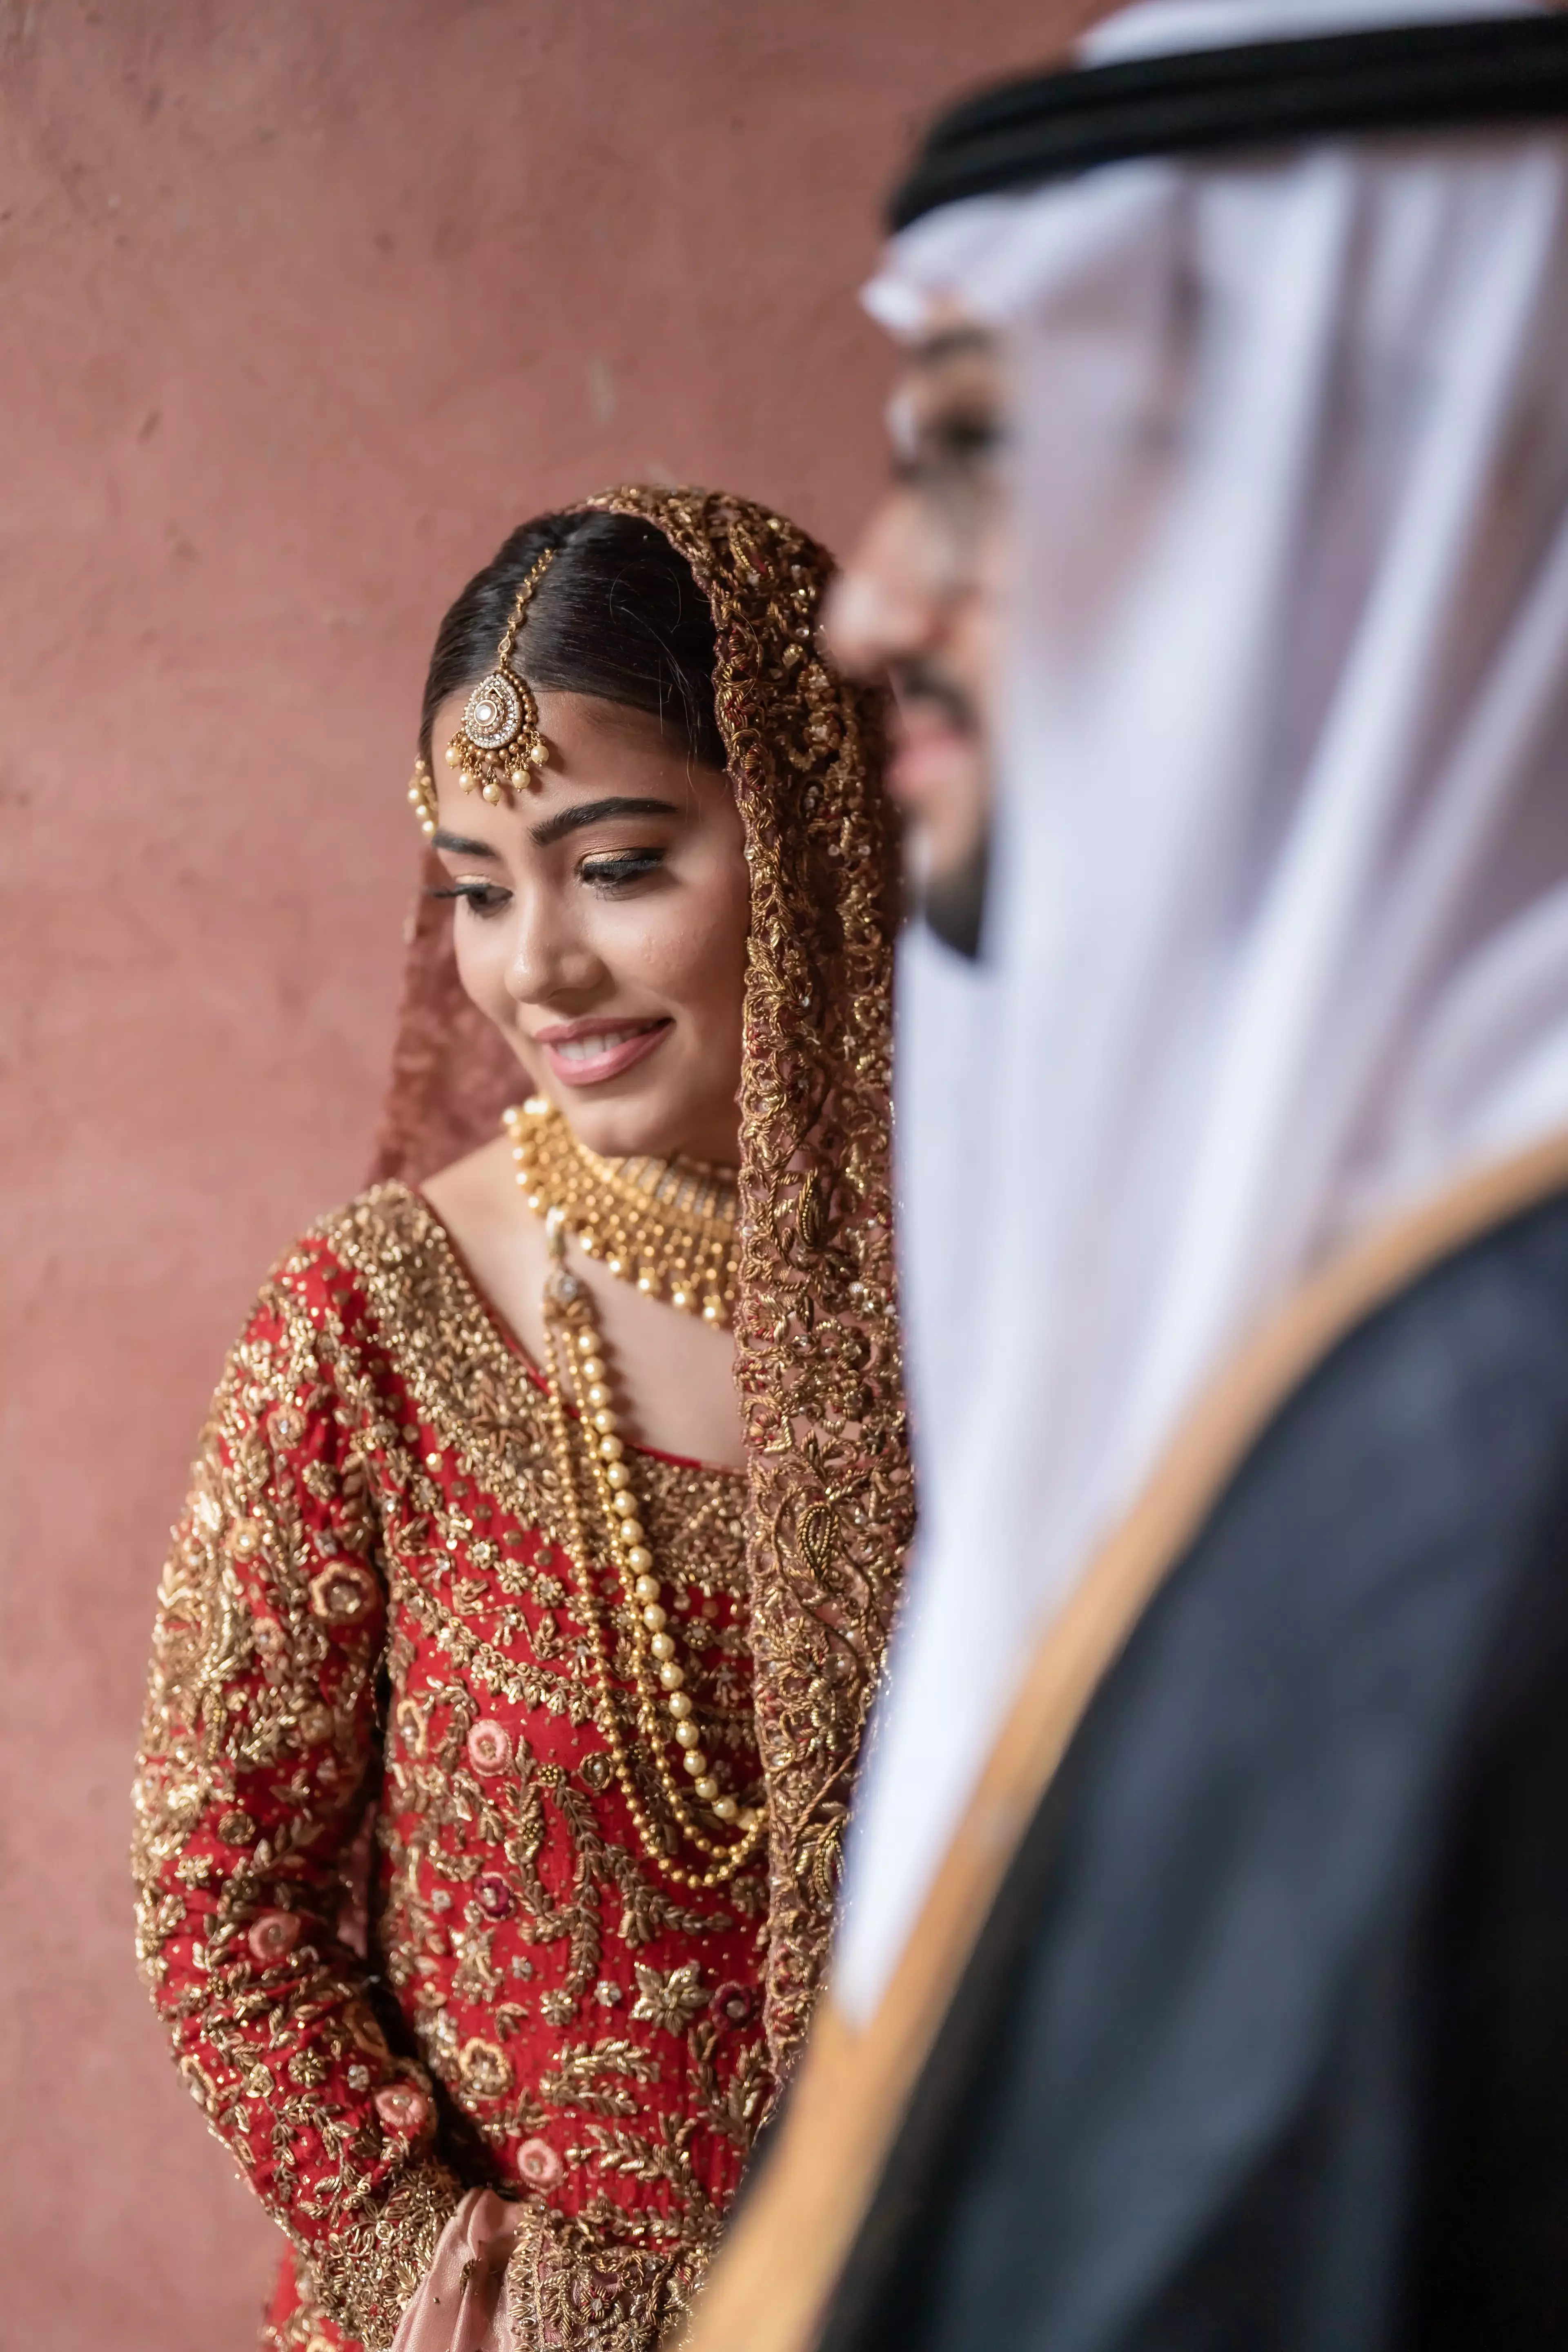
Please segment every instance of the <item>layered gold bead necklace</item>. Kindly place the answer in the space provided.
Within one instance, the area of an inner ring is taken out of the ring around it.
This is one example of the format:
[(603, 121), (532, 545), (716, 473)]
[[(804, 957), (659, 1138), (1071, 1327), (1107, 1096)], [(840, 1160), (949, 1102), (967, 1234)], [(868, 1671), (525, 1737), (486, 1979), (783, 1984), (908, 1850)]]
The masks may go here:
[[(673, 1882), (692, 1889), (722, 1886), (752, 1859), (765, 1832), (765, 1815), (728, 1792), (705, 1749), (616, 1415), (603, 1349), (585, 1288), (564, 1263), (568, 1233), (620, 1279), (713, 1323), (727, 1322), (733, 1294), (736, 1203), (733, 1187), (715, 1170), (679, 1161), (601, 1160), (580, 1143), (554, 1106), (538, 1097), (505, 1115), (518, 1181), (530, 1211), (543, 1217), (551, 1262), (543, 1298), (546, 1378), (554, 1461), (593, 1661), (601, 1722), (618, 1781), (644, 1852)], [(612, 1675), (610, 1638), (593, 1585), (569, 1406), (574, 1406), (590, 1483), (611, 1544), (630, 1623), (637, 1723), (679, 1835), (707, 1865), (689, 1868), (668, 1851), (668, 1838), (647, 1814), (622, 1732)], [(685, 1782), (670, 1767), (673, 1744)]]

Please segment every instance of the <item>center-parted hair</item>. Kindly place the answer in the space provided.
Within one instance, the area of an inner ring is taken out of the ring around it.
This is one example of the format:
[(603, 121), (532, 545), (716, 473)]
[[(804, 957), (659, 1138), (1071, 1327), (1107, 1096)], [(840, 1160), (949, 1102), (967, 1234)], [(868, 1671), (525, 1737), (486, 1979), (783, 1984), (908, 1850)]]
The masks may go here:
[(587, 511), (546, 514), (523, 524), (509, 536), (493, 560), (470, 580), (446, 614), (437, 634), (423, 695), (419, 749), (428, 761), (435, 713), (448, 698), (469, 689), (492, 670), (517, 592), (542, 553), (553, 549), (553, 559), (534, 592), (512, 659), (531, 687), (585, 694), (657, 716), (695, 761), (722, 771), (727, 760), (715, 713), (713, 685), (715, 634), (711, 610), (687, 562), (663, 532), (639, 517)]

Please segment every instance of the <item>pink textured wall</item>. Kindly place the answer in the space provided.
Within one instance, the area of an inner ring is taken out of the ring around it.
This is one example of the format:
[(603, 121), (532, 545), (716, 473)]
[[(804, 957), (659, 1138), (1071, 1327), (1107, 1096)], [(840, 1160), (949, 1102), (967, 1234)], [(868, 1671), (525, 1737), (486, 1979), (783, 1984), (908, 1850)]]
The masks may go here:
[(874, 203), (914, 121), (950, 89), (1038, 56), (1065, 0), (382, 0), (327, 8), (311, 0), (0, 0), (0, 2345), (72, 2352), (218, 2352), (249, 2344), (274, 2241), (177, 2084), (131, 1969), (126, 1789), (153, 1584), (206, 1392), (250, 1290), (289, 1234), (361, 1181), (387, 1043), (416, 839), (403, 798), (422, 662), (443, 604), (523, 513), (626, 475), (718, 481), (778, 502), (832, 540), (850, 528), (877, 478), (883, 353), (851, 298), (874, 247)]

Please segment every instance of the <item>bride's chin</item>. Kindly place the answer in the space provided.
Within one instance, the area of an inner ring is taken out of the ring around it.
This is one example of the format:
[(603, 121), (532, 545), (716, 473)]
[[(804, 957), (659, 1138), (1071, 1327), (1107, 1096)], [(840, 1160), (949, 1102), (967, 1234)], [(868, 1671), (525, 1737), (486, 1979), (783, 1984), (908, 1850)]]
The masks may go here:
[(682, 1156), (683, 1147), (677, 1138), (682, 1122), (654, 1108), (639, 1108), (632, 1104), (595, 1105), (571, 1099), (557, 1106), (577, 1139), (601, 1158), (654, 1157), (666, 1159)]

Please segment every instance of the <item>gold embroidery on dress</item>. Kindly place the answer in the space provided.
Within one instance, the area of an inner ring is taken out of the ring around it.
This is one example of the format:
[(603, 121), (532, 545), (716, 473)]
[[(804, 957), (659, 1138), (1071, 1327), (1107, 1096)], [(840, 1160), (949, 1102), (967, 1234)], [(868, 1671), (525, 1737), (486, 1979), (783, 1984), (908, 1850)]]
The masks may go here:
[[(450, 1559), (457, 1529), (470, 1547), (500, 1511), (552, 1522), (531, 1442), (537, 1391), (458, 1267), (437, 1221), (402, 1186), (357, 1202), (312, 1237), (348, 1263), (374, 1313), (354, 1341), (329, 1313), (310, 1324), (287, 1264), (262, 1298), (281, 1336), (236, 1350), (195, 1475), (192, 1503), (163, 1586), (138, 1840), (144, 1966), (157, 1978), (166, 1937), (185, 1925), (184, 1904), (155, 1892), (160, 1864), (176, 1853), (181, 1885), (205, 1884), (207, 1860), (182, 1853), (187, 1823), (231, 1794), (237, 1771), (288, 1755), (294, 1741), (335, 1737), (348, 1764), (380, 1656), (380, 1633), (358, 1638), (360, 1587), (347, 1577), (353, 1607), (323, 1615), (311, 1605), (323, 1571), (289, 1495), (305, 1491), (329, 1513), (331, 1558), (390, 1600), (392, 1703), (381, 1735), (397, 1812), (417, 1824), (406, 1840), (381, 1831), (395, 1868), (377, 1926), (389, 1977), (420, 2000), (420, 1949), (488, 1859), (505, 1853), (538, 1949), (564, 1946), (566, 1975), (538, 2004), (545, 2021), (570, 2029), (596, 1997), (626, 1998), (601, 1979), (604, 1895), (616, 1899), (619, 1939), (633, 1946), (668, 1927), (699, 1940), (763, 1909), (756, 1879), (727, 1889), (725, 1906), (702, 1912), (670, 1900), (597, 1825), (595, 1755), (583, 1759), (581, 1790), (555, 1764), (528, 1760), (501, 1793), (464, 1770), (461, 1744), (490, 1687), (586, 1721), (586, 1681), (569, 1646), (550, 1665), (496, 1645), (468, 1625), (515, 1636)], [(669, 2191), (670, 2213), (638, 2218), (606, 2197), (589, 2202), (561, 2242), (645, 2242), (689, 2257), (710, 2241), (717, 2216), (678, 2136), (640, 2130), (620, 2112), (639, 2064), (567, 2032), (535, 2095), (516, 2080), (505, 2042), (522, 2003), (508, 2000), (484, 1927), (468, 1927), (451, 1992), (485, 2003), (496, 2034), (452, 2035), (443, 2007), (416, 2008), (421, 2052), (432, 2074), (498, 2147), (561, 2109), (583, 2125), (568, 2156), (584, 2176), (658, 2182)], [(351, 2136), (342, 2142), (331, 2245), (310, 2254), (321, 2302), (366, 2346), (384, 2345), (460, 2191), (444, 2163), (422, 2157), (374, 2201), (353, 2187), (359, 2158)], [(331, 2132), (318, 2095), (329, 2068), (307, 2048), (280, 2073), (215, 2011), (227, 1952), (293, 1865), (277, 1840), (229, 1866), (207, 1942), (203, 2045), (234, 2053), (228, 2072), (209, 2056), (185, 2072), (211, 2122), (234, 2147), (265, 2112), (284, 2133), (279, 2184), (291, 2177), (286, 2133), (296, 2120)], [(736, 1476), (650, 1459), (668, 1548), (693, 1595), (744, 1593), (744, 1560)], [(749, 2139), (767, 2089), (759, 2047), (737, 2041), (722, 2079), (714, 2073), (706, 1989), (677, 1969), (661, 2018), (687, 2042), (701, 2113), (733, 2145)], [(331, 1400), (345, 1448), (335, 1468), (316, 1461), (284, 1478), (272, 1447), (298, 1441), (308, 1408)], [(405, 1608), (452, 1661), (451, 1681), (402, 1691), (396, 1624)], [(534, 1868), (549, 1807), (579, 1858), (574, 1891), (552, 1898)], [(417, 1452), (432, 1434), (470, 1465), (456, 1487), (438, 1492)], [(324, 1966), (304, 1987), (305, 2008), (353, 2008), (353, 1983)], [(700, 1652), (715, 1684), (740, 1633), (696, 1617)], [(288, 1832), (301, 1853), (316, 1841), (322, 1818), (302, 1785)], [(519, 1572), (535, 1603), (559, 1611), (569, 1596), (536, 1560)], [(481, 1429), (467, 1432), (450, 1367), (489, 1399)], [(407, 1391), (426, 1432), (388, 1416), (388, 1374)], [(231, 1803), (219, 1818), (224, 1833), (255, 1842), (254, 1823)], [(239, 1585), (239, 1565), (267, 1584), (260, 1613)], [(319, 1678), (331, 1658), (344, 1669), (325, 1706)], [(367, 2046), (386, 2051), (373, 2020)]]

